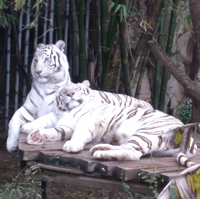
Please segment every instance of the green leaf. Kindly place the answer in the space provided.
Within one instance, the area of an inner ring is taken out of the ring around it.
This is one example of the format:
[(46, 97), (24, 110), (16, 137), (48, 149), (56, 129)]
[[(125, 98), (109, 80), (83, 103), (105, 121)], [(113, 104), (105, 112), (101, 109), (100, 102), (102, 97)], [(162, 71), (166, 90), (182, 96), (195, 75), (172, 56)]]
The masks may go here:
[(181, 198), (178, 188), (176, 186), (172, 186), (171, 191), (171, 198), (174, 199), (181, 199)]
[(119, 3), (114, 12), (114, 13), (118, 11), (121, 7), (121, 5)]

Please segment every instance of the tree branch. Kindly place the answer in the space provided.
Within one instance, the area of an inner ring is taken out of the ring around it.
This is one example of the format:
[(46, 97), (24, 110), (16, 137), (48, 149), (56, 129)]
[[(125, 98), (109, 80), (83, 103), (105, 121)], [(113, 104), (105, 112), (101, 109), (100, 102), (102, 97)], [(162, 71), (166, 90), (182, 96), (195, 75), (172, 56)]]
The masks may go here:
[(196, 101), (200, 101), (200, 86), (198, 82), (194, 81), (191, 80), (183, 71), (176, 67), (175, 63), (172, 61), (170, 59), (166, 53), (158, 44), (155, 40), (152, 40), (148, 42), (152, 52), (154, 55), (160, 62), (174, 77), (184, 88), (185, 90), (192, 99)]

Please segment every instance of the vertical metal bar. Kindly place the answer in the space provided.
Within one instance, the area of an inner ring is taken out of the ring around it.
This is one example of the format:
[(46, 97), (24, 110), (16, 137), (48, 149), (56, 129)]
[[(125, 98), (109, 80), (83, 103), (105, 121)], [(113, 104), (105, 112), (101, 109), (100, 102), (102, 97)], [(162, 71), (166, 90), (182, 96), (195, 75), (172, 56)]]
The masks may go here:
[[(25, 31), (25, 41), (24, 56), (24, 64), (25, 70), (27, 73), (28, 69), (28, 63), (29, 47), (30, 31), (30, 30), (28, 27)], [(26, 24), (30, 24), (30, 6), (31, 0), (28, 0), (27, 2), (26, 17)], [(24, 80), (23, 91), (23, 102), (25, 101), (27, 92), (26, 89), (27, 91), (27, 87), (25, 82)]]
[(7, 44), (7, 48), (6, 65), (6, 91), (5, 108), (5, 129), (6, 133), (8, 129), (8, 125), (9, 109), (9, 101), (10, 97), (9, 99), (10, 91), (10, 66), (11, 54), (10, 49), (11, 51), (11, 27), (8, 28)]
[(48, 14), (49, 0), (47, 0), (46, 4), (45, 5), (44, 21), (43, 28), (43, 32), (44, 36), (43, 34), (43, 38), (42, 42), (45, 44), (46, 44), (46, 40), (47, 30), (47, 20)]
[[(14, 106), (14, 110), (15, 112), (18, 108), (18, 103), (19, 87), (19, 70), (17, 65), (16, 70), (16, 79), (15, 83), (16, 81), (15, 88), (15, 98), (14, 100), (15, 102)], [(19, 21), (18, 30), (18, 41), (19, 51), (21, 51), (22, 34), (22, 27), (23, 15), (23, 11), (20, 11)]]
[(54, 20), (54, 0), (51, 0), (50, 11), (50, 29), (51, 29), (53, 30), (50, 30), (49, 35), (49, 43), (52, 44), (53, 42), (53, 34), (54, 30), (53, 32)]
[(66, 44), (64, 51), (64, 52), (67, 56), (67, 50), (68, 42), (68, 38), (69, 24), (69, 0), (66, 0), (66, 5), (65, 20), (65, 31), (64, 36), (65, 46)]
[[(34, 50), (35, 52), (36, 48), (38, 41), (37, 42), (38, 38), (38, 15), (36, 15), (35, 18), (35, 25), (34, 38)], [(36, 6), (36, 9), (38, 9), (38, 6)]]

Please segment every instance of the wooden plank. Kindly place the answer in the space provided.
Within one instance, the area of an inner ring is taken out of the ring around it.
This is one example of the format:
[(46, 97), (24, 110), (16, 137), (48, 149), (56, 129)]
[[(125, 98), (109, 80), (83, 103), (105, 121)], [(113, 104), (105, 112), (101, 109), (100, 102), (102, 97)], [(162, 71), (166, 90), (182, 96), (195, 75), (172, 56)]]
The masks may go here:
[(71, 169), (63, 168), (55, 166), (46, 165), (44, 164), (39, 163), (36, 165), (42, 169), (45, 169), (54, 171), (67, 173), (79, 175), (84, 175), (85, 173), (86, 172), (76, 170), (72, 169), (74, 170)]
[(40, 154), (39, 158), (39, 162), (55, 166), (66, 167), (74, 168), (82, 170), (85, 172), (93, 172), (96, 166), (99, 162), (98, 160), (94, 159), (93, 158), (90, 153), (89, 151), (81, 151), (81, 152), (76, 154), (72, 154), (66, 153), (62, 151), (51, 152), (47, 151), (42, 151)]
[(182, 170), (179, 171), (175, 170), (177, 171), (172, 171), (168, 172), (167, 170), (167, 172), (163, 172), (159, 174), (161, 179), (164, 179), (162, 181), (166, 180), (164, 181), (169, 182), (170, 181), (179, 174)]
[[(149, 173), (151, 176), (158, 172), (162, 176), (161, 180), (167, 181), (172, 178), (173, 174), (176, 175), (176, 171), (181, 171), (186, 168), (181, 166), (176, 162), (176, 157), (144, 157), (137, 161), (101, 161), (94, 159), (89, 151), (93, 144), (89, 144), (85, 147), (84, 151), (74, 154), (70, 154), (62, 151), (62, 147), (66, 141), (54, 142), (48, 142), (43, 145), (39, 146), (29, 145), (25, 143), (27, 135), (21, 133), (20, 138), (19, 149), (19, 153), (21, 160), (29, 161), (30, 160), (39, 160), (39, 162), (47, 165), (56, 166), (64, 168), (71, 168), (82, 171), (87, 172), (94, 173), (98, 173), (103, 176), (112, 177), (120, 179), (124, 173), (124, 179), (129, 180), (139, 180), (138, 174), (142, 171)], [(200, 163), (200, 149), (198, 149), (197, 156), (190, 160)]]
[(116, 165), (116, 167), (114, 170), (113, 176), (120, 179), (123, 173), (125, 179), (127, 180), (138, 179), (138, 174), (142, 171), (146, 169), (163, 168), (163, 167), (172, 166), (177, 166), (177, 162), (174, 159), (174, 157), (168, 157), (164, 158), (153, 158), (153, 161), (152, 158), (142, 158), (138, 161), (133, 161), (131, 164), (127, 165)]
[[(96, 177), (92, 177), (86, 176), (76, 175), (64, 173), (63, 174), (57, 173), (56, 173), (52, 171), (52, 176), (50, 171), (47, 171), (47, 174), (45, 169), (42, 169), (43, 173), (48, 175), (52, 180), (53, 182), (58, 183), (70, 184), (72, 186), (84, 186), (97, 189), (114, 190), (116, 190), (124, 192), (124, 189), (122, 185), (122, 181), (113, 179), (108, 179)], [(125, 182), (129, 187), (130, 185), (130, 190), (132, 193), (136, 193), (145, 195), (152, 196), (153, 195), (151, 190), (149, 189), (149, 185), (145, 184), (141, 184), (136, 182), (131, 181), (133, 182)], [(158, 192), (161, 192), (162, 188), (158, 188)]]
[[(156, 176), (154, 175), (157, 174), (160, 176), (157, 176), (157, 180), (159, 183), (160, 184), (164, 186), (171, 180), (175, 177), (182, 171), (187, 168), (184, 166), (179, 165), (174, 159), (174, 164), (171, 163), (170, 166), (166, 164), (162, 167), (148, 168), (143, 169), (143, 172), (147, 172), (145, 173), (150, 174), (150, 177)], [(193, 161), (197, 163), (200, 163), (200, 149), (197, 149), (197, 155), (195, 157), (191, 158), (191, 161)], [(165, 159), (164, 163), (166, 161), (166, 157)], [(160, 157), (159, 159), (161, 159)]]
[(19, 143), (26, 143), (27, 138), (27, 134), (20, 133), (19, 138)]
[[(43, 145), (30, 145), (28, 144), (23, 142), (19, 142), (18, 147), (18, 152), (20, 156), (20, 159), (25, 161), (32, 160), (37, 160), (39, 156), (41, 150), (42, 151), (51, 151), (62, 150), (62, 147), (65, 142), (64, 141), (61, 141), (57, 142), (48, 142)], [(20, 137), (20, 140), (24, 139), (24, 135), (24, 134), (21, 134)]]
[[(27, 134), (20, 134), (19, 142), (18, 146), (18, 150), (20, 158), (20, 160), (28, 161), (29, 160), (38, 160), (40, 152), (43, 151), (62, 151), (62, 148), (66, 141), (47, 142), (43, 145), (30, 145), (26, 143), (26, 140)], [(88, 151), (88, 155), (90, 154), (91, 158), (92, 157), (90, 153), (89, 154), (89, 149), (95, 144), (89, 144), (85, 147), (84, 151)], [(63, 153), (65, 153), (64, 151)]]

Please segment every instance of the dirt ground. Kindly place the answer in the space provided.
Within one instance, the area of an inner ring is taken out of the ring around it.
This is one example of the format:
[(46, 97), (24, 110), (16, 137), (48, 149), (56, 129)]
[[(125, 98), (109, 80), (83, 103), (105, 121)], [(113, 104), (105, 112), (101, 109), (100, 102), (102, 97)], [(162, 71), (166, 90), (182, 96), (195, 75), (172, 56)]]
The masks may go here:
[[(84, 187), (75, 187), (67, 185), (61, 184), (57, 184), (51, 183), (50, 186), (51, 199), (65, 199), (63, 198), (69, 199), (124, 199), (122, 198), (130, 199), (130, 198), (129, 196), (128, 198), (126, 193), (111, 191), (113, 190), (100, 190)], [(0, 136), (0, 188), (2, 188), (2, 186), (8, 182), (12, 182), (12, 180), (15, 176), (19, 174), (20, 170), (20, 165), (18, 156), (17, 152), (9, 153), (7, 152), (5, 142), (6, 144), (7, 134), (1, 133)], [(144, 197), (139, 196), (134, 196), (131, 198), (136, 199), (140, 199)]]

